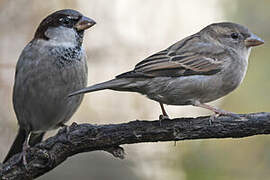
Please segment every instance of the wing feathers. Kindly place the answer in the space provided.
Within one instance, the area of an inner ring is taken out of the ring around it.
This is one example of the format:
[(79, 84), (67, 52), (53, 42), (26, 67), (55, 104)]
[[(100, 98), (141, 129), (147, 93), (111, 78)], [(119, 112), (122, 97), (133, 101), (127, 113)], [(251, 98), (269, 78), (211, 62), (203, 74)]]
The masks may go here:
[[(157, 77), (161, 76), (172, 77), (188, 76), (193, 75), (211, 75), (219, 72), (222, 68), (223, 62), (211, 57), (215, 54), (217, 58), (218, 57), (215, 53), (221, 54), (225, 52), (217, 52), (209, 46), (203, 46), (201, 49), (196, 46), (196, 41), (200, 41), (198, 35), (187, 38), (179, 42), (178, 42), (166, 49), (150, 56), (136, 65), (134, 70), (127, 73), (124, 73), (116, 77), (119, 78), (146, 77)], [(202, 48), (207, 48), (203, 50), (203, 52), (210, 52), (202, 54), (202, 50)], [(191, 45), (192, 49), (189, 49)]]

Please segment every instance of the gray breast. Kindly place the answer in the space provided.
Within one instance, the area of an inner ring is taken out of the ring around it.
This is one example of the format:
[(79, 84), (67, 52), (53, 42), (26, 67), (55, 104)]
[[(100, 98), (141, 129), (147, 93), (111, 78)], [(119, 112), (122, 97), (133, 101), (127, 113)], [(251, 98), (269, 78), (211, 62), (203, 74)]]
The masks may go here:
[(85, 56), (83, 50), (79, 51), (78, 50), (68, 51), (61, 56), (63, 49), (54, 49), (44, 47), (42, 50), (32, 47), (31, 52), (27, 51), (24, 51), (21, 56), (18, 63), (17, 72), (15, 79), (13, 98), (14, 107), (20, 126), (33, 131), (44, 131), (58, 127), (60, 123), (63, 123), (69, 120), (81, 103), (83, 96), (75, 96), (71, 98), (67, 98), (67, 95), (72, 92), (86, 86), (87, 80), (87, 66)]

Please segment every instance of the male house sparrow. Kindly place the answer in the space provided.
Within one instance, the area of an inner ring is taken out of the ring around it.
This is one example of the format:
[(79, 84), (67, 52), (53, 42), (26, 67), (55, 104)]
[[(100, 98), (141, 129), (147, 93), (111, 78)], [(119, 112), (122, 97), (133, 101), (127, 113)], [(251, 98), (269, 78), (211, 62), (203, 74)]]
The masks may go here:
[[(41, 141), (46, 131), (57, 128), (69, 120), (81, 103), (83, 96), (78, 96), (71, 98), (67, 98), (67, 95), (75, 90), (85, 87), (87, 83), (87, 69), (86, 56), (82, 46), (84, 31), (94, 25), (95, 21), (87, 17), (83, 16), (80, 12), (69, 9), (64, 9), (51, 14), (42, 21), (37, 29), (33, 39), (24, 49), (21, 54), (17, 63), (13, 93), (13, 103), (19, 126), (19, 131), (17, 136), (4, 161), (5, 162), (16, 153), (24, 152), (28, 145), (33, 146)], [(26, 161), (25, 156), (23, 156), (24, 164)]]
[(114, 79), (73, 92), (70, 96), (90, 92), (106, 89), (121, 91), (126, 91), (137, 92), (147, 96), (147, 97), (160, 103), (163, 115), (160, 117), (168, 116), (162, 104), (175, 105), (192, 105), (208, 109), (218, 114), (237, 116), (236, 114), (230, 113), (223, 110), (212, 107), (204, 103), (212, 101), (224, 96), (234, 90), (242, 81), (246, 72), (248, 64), (248, 58), (250, 53), (251, 47), (261, 45), (264, 41), (252, 33), (245, 27), (238, 24), (226, 22), (209, 25), (197, 33), (183, 39), (164, 50), (157, 53), (145, 59), (137, 64), (134, 70), (119, 75)]

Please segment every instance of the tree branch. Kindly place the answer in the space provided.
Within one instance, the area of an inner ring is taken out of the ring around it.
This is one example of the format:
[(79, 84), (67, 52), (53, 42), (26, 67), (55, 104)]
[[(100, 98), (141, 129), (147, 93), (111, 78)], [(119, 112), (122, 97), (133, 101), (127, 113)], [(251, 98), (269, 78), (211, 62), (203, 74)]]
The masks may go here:
[(88, 124), (82, 124), (78, 125), (74, 123), (69, 127), (61, 130), (54, 136), (27, 150), (27, 166), (24, 166), (20, 160), (20, 154), (13, 156), (9, 161), (2, 165), (0, 172), (1, 179), (30, 179), (38, 177), (55, 168), (69, 157), (82, 152), (87, 152), (99, 150), (104, 150), (119, 158), (124, 158), (124, 149), (118, 145), (147, 142), (170, 141), (175, 141), (196, 139), (219, 138), (238, 138), (261, 134), (270, 134), (270, 113), (255, 113), (253, 114), (249, 114), (241, 115), (242, 119), (234, 119), (231, 117), (222, 116), (217, 118), (209, 125), (209, 117), (187, 118), (180, 118), (169, 120), (163, 120), (161, 126), (159, 121), (134, 121), (127, 123), (117, 124), (101, 125), (97, 126)]

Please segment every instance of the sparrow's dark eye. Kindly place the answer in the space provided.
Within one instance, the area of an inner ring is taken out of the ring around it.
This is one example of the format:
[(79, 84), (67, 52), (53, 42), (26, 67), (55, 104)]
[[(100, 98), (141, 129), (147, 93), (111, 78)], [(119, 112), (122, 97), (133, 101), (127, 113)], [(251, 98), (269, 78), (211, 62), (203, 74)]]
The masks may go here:
[(59, 21), (63, 24), (68, 24), (70, 20), (67, 18), (60, 18)]
[(238, 39), (239, 38), (239, 34), (237, 33), (232, 33), (231, 36), (232, 39)]
[(72, 24), (74, 19), (73, 19), (69, 16), (61, 18), (58, 20), (62, 23), (60, 24), (67, 25), (71, 25)]

